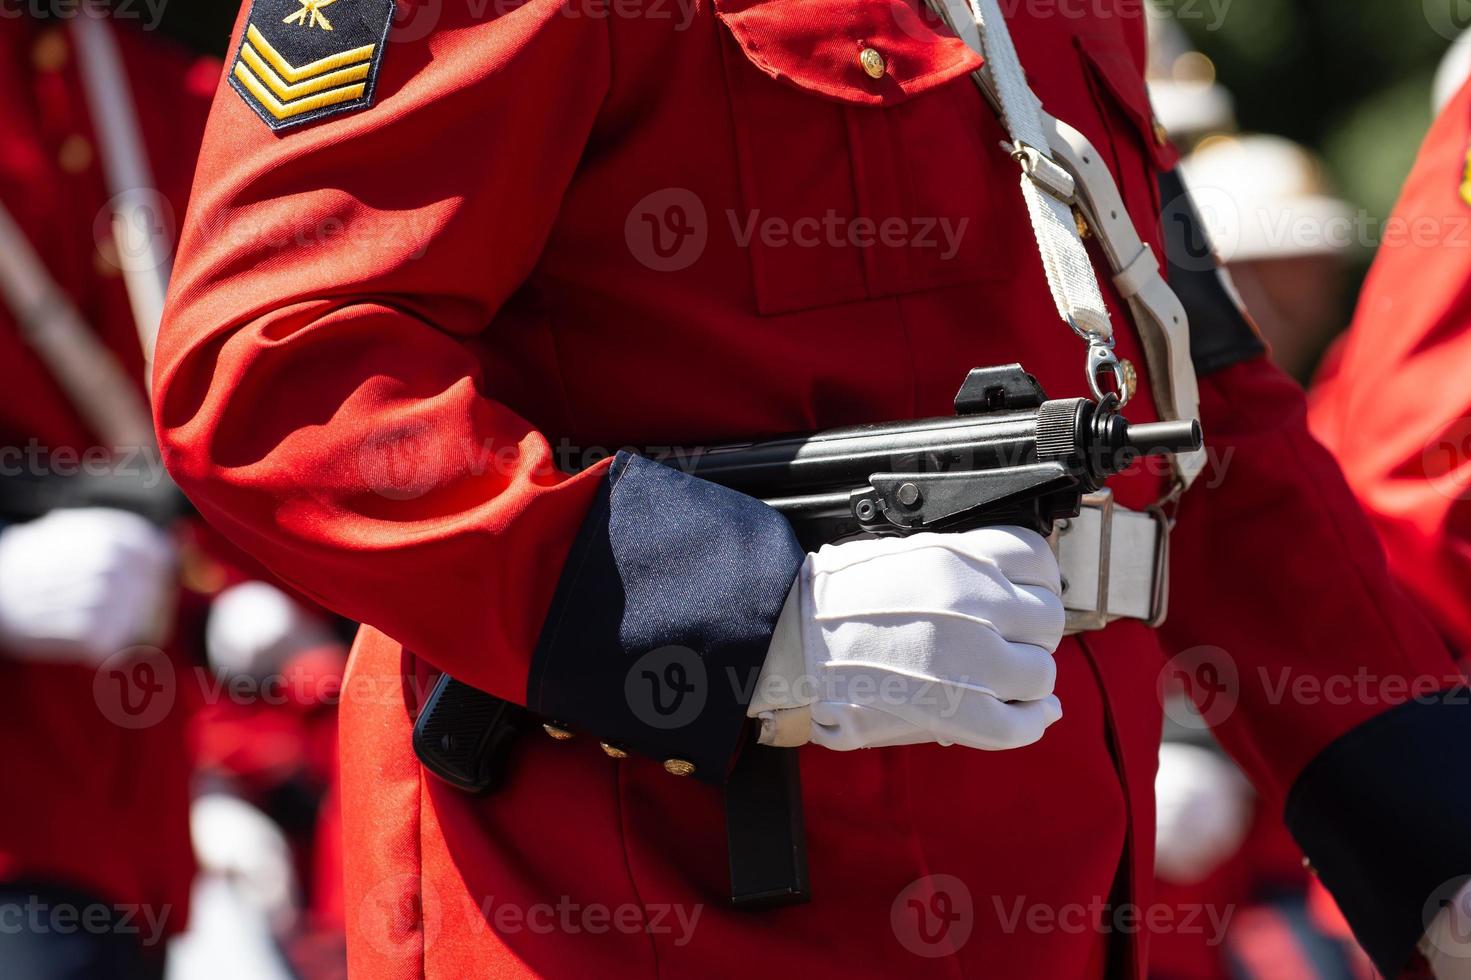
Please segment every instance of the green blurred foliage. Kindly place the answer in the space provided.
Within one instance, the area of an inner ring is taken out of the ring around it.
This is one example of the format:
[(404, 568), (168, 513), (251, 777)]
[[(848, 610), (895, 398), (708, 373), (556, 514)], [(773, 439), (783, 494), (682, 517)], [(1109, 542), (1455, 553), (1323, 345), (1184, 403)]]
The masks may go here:
[(1471, 0), (1161, 0), (1161, 7), (1175, 12), (1192, 40), (1216, 64), (1218, 79), (1235, 97), (1238, 121), (1244, 130), (1279, 134), (1303, 143), (1323, 156), (1340, 193), (1377, 220), (1388, 215), (1431, 119), (1431, 83), (1437, 65), (1453, 38), (1471, 24)]

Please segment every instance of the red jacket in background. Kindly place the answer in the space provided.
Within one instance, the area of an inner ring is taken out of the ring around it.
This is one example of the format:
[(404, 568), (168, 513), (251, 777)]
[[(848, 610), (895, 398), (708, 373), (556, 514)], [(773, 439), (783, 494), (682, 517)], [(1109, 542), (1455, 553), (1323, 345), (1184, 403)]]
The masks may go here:
[[(89, 667), (45, 664), (0, 656), (0, 874), (0, 878), (53, 881), (81, 888), (113, 903), (147, 905), (169, 933), (183, 928), (193, 865), (187, 818), (189, 767), (183, 730), (192, 694), (181, 658), (171, 681), (162, 661), (149, 663), (150, 675), (110, 677)], [(4, 16), (0, 23), (0, 197), (52, 275), (142, 391), (143, 364), (138, 337), (105, 223), (106, 190), (97, 142), (65, 23)], [(137, 103), (138, 115), (157, 181), (180, 223), (211, 93), (219, 76), (218, 64), (188, 55), (121, 19), (113, 25)], [(22, 339), (10, 308), (0, 302), (0, 445), (81, 453), (100, 444), (46, 368)]]
[(1421, 603), (1461, 657), (1471, 654), (1471, 395), (1471, 135), (1471, 88), (1464, 88), (1437, 116), (1393, 213), (1387, 222), (1350, 331), (1334, 349), (1312, 391), (1312, 430), (1337, 456), (1351, 485), (1383, 541), (1392, 570)]

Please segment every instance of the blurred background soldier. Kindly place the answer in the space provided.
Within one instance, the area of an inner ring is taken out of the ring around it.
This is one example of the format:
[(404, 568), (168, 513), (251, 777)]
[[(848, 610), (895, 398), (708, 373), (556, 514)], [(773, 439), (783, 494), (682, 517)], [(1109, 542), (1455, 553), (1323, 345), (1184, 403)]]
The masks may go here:
[[(150, 274), (145, 255), (125, 255), (119, 246), (145, 236), (166, 248), (174, 214), (181, 214), (217, 66), (160, 42), (122, 19), (79, 16), (64, 22), (7, 16), (0, 23), (0, 255), (0, 355), (6, 396), (0, 403), (0, 443), (5, 446), (5, 527), (0, 532), (0, 747), (7, 769), (0, 791), (0, 897), (12, 919), (0, 933), (0, 957), (8, 977), (154, 977), (163, 969), (163, 941), (185, 925), (192, 864), (188, 831), (188, 761), (183, 733), (188, 701), (178, 677), (176, 610), (174, 587), (181, 556), (175, 538), (140, 515), (110, 506), (83, 506), (41, 513), (48, 489), (116, 467), (146, 486), (160, 475), (150, 444), (139, 314), (149, 300), (124, 282)], [(129, 219), (148, 223), (114, 230), (116, 156), (135, 156), (145, 146), (161, 196), (140, 185), (124, 204)], [(104, 114), (123, 103), (132, 119)]]
[(1463, 660), (1471, 648), (1471, 438), (1471, 207), (1471, 88), (1463, 86), (1437, 117), (1385, 231), (1384, 239), (1361, 296), (1352, 327), (1328, 355), (1312, 392), (1311, 419), (1315, 434), (1338, 455), (1359, 498), (1372, 517), (1400, 581), (1416, 597)]
[[(156, 459), (144, 380), (172, 248), (220, 65), (144, 28), (126, 10), (90, 7), (68, 16), (0, 18), (0, 80), (12, 94), (0, 111), (0, 350), (7, 396), (0, 404), (0, 711), (8, 768), (0, 809), (0, 904), (26, 926), (0, 930), (0, 959), (5, 977), (146, 976), (162, 971), (166, 940), (171, 944), (170, 977), (273, 976), (328, 976), (341, 971), (341, 855), (334, 796), (336, 694), (346, 650), (327, 618), (259, 578), (263, 573), (184, 509)], [(94, 907), (108, 916), (87, 928), (66, 929), (64, 920)]]
[(1286, 138), (1265, 134), (1211, 135), (1181, 162), (1184, 176), (1212, 239), (1256, 325), (1269, 346), (1274, 360), (1294, 377), (1305, 381), (1332, 337), (1340, 331), (1346, 315), (1343, 305), (1349, 272), (1346, 260), (1359, 241), (1352, 208), (1335, 195), (1321, 162), (1308, 149)]

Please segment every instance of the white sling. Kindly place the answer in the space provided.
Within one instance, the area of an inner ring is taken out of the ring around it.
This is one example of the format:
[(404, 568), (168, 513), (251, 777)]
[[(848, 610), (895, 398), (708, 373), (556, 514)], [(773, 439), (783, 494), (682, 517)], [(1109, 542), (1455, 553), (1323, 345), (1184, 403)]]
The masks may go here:
[[(1012, 140), (1006, 147), (1022, 168), (1021, 187), (1053, 298), (1061, 319), (1090, 345), (1087, 366), (1089, 383), (1100, 397), (1099, 373), (1112, 372), (1120, 390), (1125, 380), (1112, 351), (1113, 332), (1093, 268), (1072, 213), (1076, 207), (1092, 228), (1114, 275), (1113, 282), (1128, 304), (1141, 337), (1157, 409), (1164, 419), (1198, 418), (1198, 385), (1190, 355), (1188, 322), (1184, 308), (1163, 278), (1158, 260), (1140, 238), (1102, 156), (1079, 131), (1047, 114), (1028, 84), (1004, 18), (995, 0), (926, 0), (968, 46), (986, 58), (986, 65), (971, 77), (1000, 116)], [(1206, 465), (1204, 449), (1171, 457), (1171, 464), (1181, 489), (1187, 488)]]

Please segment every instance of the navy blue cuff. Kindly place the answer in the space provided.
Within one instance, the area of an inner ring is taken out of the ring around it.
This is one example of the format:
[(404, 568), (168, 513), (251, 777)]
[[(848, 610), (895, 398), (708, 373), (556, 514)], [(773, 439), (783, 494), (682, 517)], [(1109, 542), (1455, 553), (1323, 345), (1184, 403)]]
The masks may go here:
[(534, 656), (528, 680), (527, 705), (532, 711), (623, 748), (660, 759), (693, 764), (695, 777), (718, 784), (727, 776), (747, 727), (745, 714), (780, 612), (805, 556), (785, 518), (751, 497), (631, 454), (619, 453), (570, 551)]
[(1307, 766), (1289, 793), (1285, 816), (1288, 827), (1339, 906), (1358, 940), (1384, 977), (1395, 978), (1406, 968), (1424, 931), (1471, 873), (1471, 694), (1463, 687), (1400, 705), (1342, 735)]

